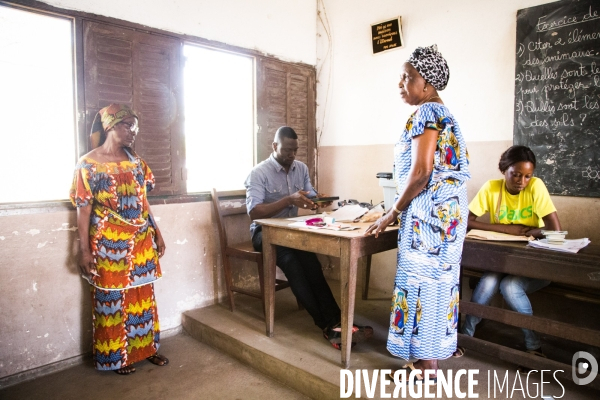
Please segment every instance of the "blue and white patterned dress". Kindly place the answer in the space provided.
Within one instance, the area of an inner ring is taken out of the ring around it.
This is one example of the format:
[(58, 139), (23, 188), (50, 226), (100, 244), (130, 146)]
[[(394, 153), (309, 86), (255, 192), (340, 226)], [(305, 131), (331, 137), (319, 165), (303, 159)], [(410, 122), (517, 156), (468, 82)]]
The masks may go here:
[(436, 103), (424, 103), (412, 114), (394, 150), (394, 175), (398, 193), (403, 193), (411, 166), (411, 155), (412, 139), (423, 133), (426, 128), (436, 129), (439, 133), (433, 164), (433, 171), (425, 188), (413, 199), (408, 207), (399, 217), (400, 222), (397, 265), (387, 347), (391, 354), (407, 360), (411, 358), (424, 359), (446, 359), (456, 350), (459, 291), (458, 285), (462, 248), (467, 226), (468, 208), (466, 182), (470, 177), (466, 144), (458, 124), (446, 106)]

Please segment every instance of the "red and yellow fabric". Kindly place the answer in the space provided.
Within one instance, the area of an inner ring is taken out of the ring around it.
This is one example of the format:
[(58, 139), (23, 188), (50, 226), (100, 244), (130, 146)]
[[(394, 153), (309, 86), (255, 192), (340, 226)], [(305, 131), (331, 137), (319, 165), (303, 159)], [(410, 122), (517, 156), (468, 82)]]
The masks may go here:
[(76, 168), (70, 194), (71, 202), (78, 207), (92, 205), (89, 234), (90, 247), (98, 275), (92, 278), (93, 310), (94, 323), (93, 330), (96, 369), (107, 370), (118, 369), (155, 354), (159, 345), (159, 325), (152, 283), (162, 276), (155, 241), (156, 228), (149, 212), (146, 195), (154, 186), (154, 176), (146, 163), (133, 153), (128, 152), (129, 160), (116, 163), (100, 163), (88, 157), (82, 157)]
[(98, 276), (93, 277), (92, 284), (97, 287), (107, 289), (128, 288), (150, 283), (161, 277), (161, 272), (155, 242), (155, 225), (149, 217), (146, 194), (154, 185), (154, 177), (150, 169), (144, 161), (130, 154), (130, 160), (117, 163), (100, 163), (84, 156), (77, 165), (70, 195), (73, 204), (80, 207), (92, 204), (92, 214), (90, 222), (90, 247), (95, 260)]
[(145, 359), (157, 353), (159, 346), (160, 331), (154, 294), (153, 283), (135, 288), (124, 290), (105, 290), (92, 287), (93, 322), (93, 352), (96, 369), (101, 370), (115, 370)]

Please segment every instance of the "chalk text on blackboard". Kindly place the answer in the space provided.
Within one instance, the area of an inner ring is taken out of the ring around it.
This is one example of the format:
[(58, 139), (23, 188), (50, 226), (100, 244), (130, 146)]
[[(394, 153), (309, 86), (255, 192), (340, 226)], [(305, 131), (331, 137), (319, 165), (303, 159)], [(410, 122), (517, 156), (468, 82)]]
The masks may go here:
[(563, 16), (557, 19), (547, 21), (547, 16), (539, 17), (538, 22), (536, 28), (537, 32), (544, 32), (550, 30), (562, 28), (566, 26), (572, 25), (589, 21), (597, 19), (600, 19), (600, 15), (598, 10), (594, 10), (590, 5), (589, 11), (581, 17), (577, 16)]

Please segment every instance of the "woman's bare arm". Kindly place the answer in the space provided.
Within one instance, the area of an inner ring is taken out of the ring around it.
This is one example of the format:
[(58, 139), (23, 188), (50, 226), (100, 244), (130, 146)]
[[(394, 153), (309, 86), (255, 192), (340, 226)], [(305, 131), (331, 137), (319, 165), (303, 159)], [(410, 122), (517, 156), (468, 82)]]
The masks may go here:
[(152, 212), (149, 204), (146, 197), (145, 201), (147, 209), (150, 216), (151, 217), (154, 224), (156, 235), (156, 240), (157, 250), (159, 258), (163, 256), (166, 250), (166, 245), (163, 238), (160, 230), (159, 230), (157, 222)]
[(512, 235), (519, 236), (526, 235), (529, 230), (531, 230), (531, 227), (519, 224), (494, 224), (487, 222), (477, 221), (478, 216), (473, 213), (469, 210), (468, 225), (468, 230), (475, 229), (498, 232)]
[(94, 262), (89, 243), (89, 238), (90, 218), (92, 210), (92, 205), (91, 203), (86, 206), (81, 207), (77, 207), (77, 223), (79, 239), (79, 248), (78, 265), (81, 273), (86, 276), (90, 277), (90, 275), (97, 275), (97, 271)]
[[(408, 175), (407, 184), (404, 191), (400, 195), (393, 207), (401, 211), (407, 208), (410, 203), (423, 189), (426, 185), (433, 170), (433, 158), (437, 143), (438, 135), (438, 131), (433, 129), (425, 129), (423, 134), (417, 136), (412, 139), (411, 168)], [(374, 234), (377, 238), (379, 233), (385, 230), (398, 217), (398, 213), (392, 210), (377, 221), (366, 230), (365, 235)]]
[(561, 227), (559, 219), (556, 211), (550, 214), (549, 214), (542, 218), (544, 222), (544, 228), (540, 228), (530, 229), (527, 233), (527, 235), (533, 236), (537, 238), (542, 238), (545, 236), (540, 232), (543, 230), (553, 230), (560, 231)]

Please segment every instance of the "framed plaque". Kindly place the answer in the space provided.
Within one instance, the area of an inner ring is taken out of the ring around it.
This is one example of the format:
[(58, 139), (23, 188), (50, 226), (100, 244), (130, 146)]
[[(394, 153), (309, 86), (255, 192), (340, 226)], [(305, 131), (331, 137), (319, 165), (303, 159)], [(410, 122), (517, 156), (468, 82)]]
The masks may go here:
[(371, 34), (373, 54), (376, 54), (390, 50), (403, 47), (403, 43), (401, 25), (401, 17), (398, 18), (378, 23), (371, 25)]

